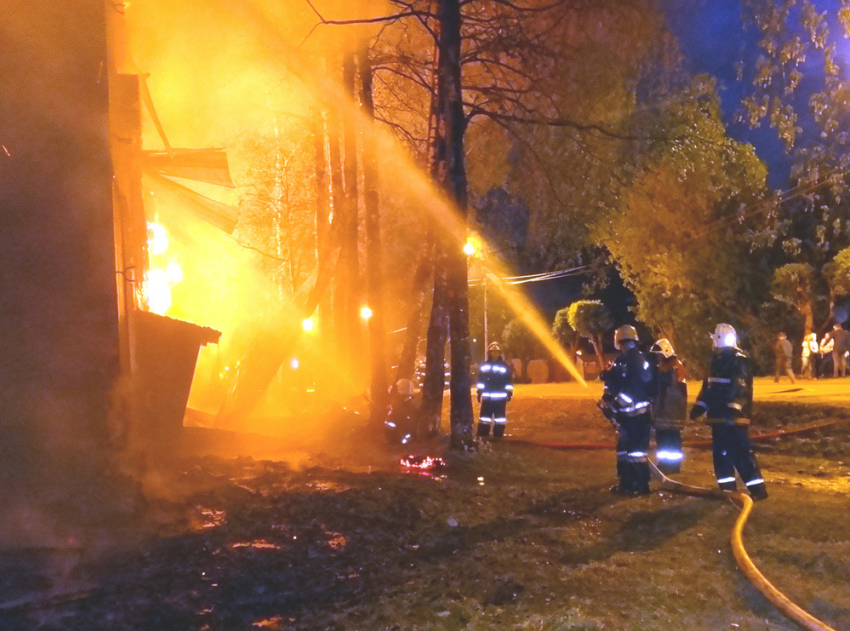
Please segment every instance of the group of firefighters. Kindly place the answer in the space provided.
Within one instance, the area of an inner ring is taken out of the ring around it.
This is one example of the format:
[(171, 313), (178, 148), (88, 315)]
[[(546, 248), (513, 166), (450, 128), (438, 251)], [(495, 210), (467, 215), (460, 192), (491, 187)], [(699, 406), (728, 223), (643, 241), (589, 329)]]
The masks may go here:
[[(645, 355), (640, 349), (637, 331), (633, 326), (627, 325), (616, 329), (614, 342), (619, 355), (601, 375), (604, 386), (599, 408), (617, 430), (616, 461), (618, 484), (613, 490), (623, 495), (642, 495), (650, 492), (649, 446), (651, 429), (655, 429), (657, 467), (665, 474), (679, 473), (683, 457), (681, 433), (687, 415), (687, 387), (684, 368), (668, 339), (658, 339)], [(729, 491), (737, 490), (736, 471), (754, 499), (765, 499), (768, 495), (749, 439), (748, 428), (753, 399), (753, 378), (749, 358), (738, 348), (736, 330), (730, 324), (718, 324), (712, 336), (713, 350), (709, 373), (689, 414), (691, 421), (704, 416), (711, 428), (714, 466), (719, 488)], [(511, 366), (504, 360), (498, 342), (488, 346), (487, 358), (479, 367), (476, 391), (480, 404), (477, 436), (501, 438), (504, 434), (507, 422), (506, 408), (513, 395)], [(412, 436), (403, 430), (401, 417), (408, 418), (412, 413), (413, 388), (411, 383), (398, 385), (404, 391), (386, 425), (406, 444)]]
[[(687, 391), (684, 369), (669, 341), (663, 338), (652, 345), (648, 358), (638, 349), (638, 335), (633, 326), (619, 327), (615, 334), (615, 347), (621, 352), (609, 369), (601, 374), (604, 385), (600, 409), (618, 430), (617, 457), (618, 493), (629, 495), (649, 494), (650, 472), (648, 458), (651, 425), (656, 429), (656, 456), (660, 470), (665, 473), (678, 473), (683, 458), (681, 431), (687, 412)], [(712, 336), (713, 350), (709, 373), (689, 414), (691, 421), (704, 416), (711, 428), (714, 467), (718, 485), (722, 490), (733, 491), (737, 488), (736, 471), (754, 499), (766, 499), (768, 495), (749, 439), (748, 428), (753, 399), (753, 377), (749, 359), (737, 346), (737, 333), (730, 324), (718, 324)]]

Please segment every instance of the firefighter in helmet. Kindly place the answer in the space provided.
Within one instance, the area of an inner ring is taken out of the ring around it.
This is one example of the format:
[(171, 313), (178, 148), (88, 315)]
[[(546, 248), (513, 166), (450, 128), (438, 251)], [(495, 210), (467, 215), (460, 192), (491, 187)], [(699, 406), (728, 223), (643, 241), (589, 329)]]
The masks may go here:
[(737, 346), (737, 333), (731, 325), (722, 323), (717, 325), (712, 336), (714, 352), (711, 360), (709, 376), (705, 379), (690, 416), (694, 419), (704, 416), (712, 429), (713, 458), (716, 477), (720, 489), (728, 491), (736, 490), (736, 470), (754, 499), (766, 499), (768, 494), (747, 433), (753, 400), (753, 378), (749, 359)]
[(494, 342), (489, 345), (487, 360), (480, 365), (477, 386), (477, 398), (480, 403), (479, 420), (477, 431), (479, 437), (489, 436), (491, 425), (493, 426), (493, 436), (498, 438), (504, 435), (507, 420), (506, 415), (507, 402), (512, 398), (513, 390), (511, 368), (502, 358), (502, 350), (500, 345)]
[(679, 473), (683, 457), (681, 433), (684, 421), (687, 417), (687, 386), (684, 366), (677, 356), (669, 340), (661, 338), (650, 347), (650, 356), (654, 363), (654, 375), (651, 412), (656, 441), (656, 457), (659, 469), (664, 473)]
[(652, 380), (652, 371), (649, 363), (637, 346), (638, 336), (634, 327), (626, 324), (615, 331), (615, 346), (621, 353), (601, 376), (604, 383), (603, 394), (599, 406), (603, 413), (614, 425), (618, 432), (617, 451), (617, 472), (619, 483), (613, 491), (627, 495), (649, 494), (650, 473), (648, 459), (650, 432), (650, 403)]

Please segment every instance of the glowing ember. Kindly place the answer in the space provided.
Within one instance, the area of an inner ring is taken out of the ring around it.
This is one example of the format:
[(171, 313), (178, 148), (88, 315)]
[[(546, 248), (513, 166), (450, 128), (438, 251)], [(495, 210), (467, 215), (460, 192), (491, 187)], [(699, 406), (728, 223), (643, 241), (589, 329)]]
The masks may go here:
[(252, 627), (262, 629), (280, 630), (284, 628), (284, 619), (280, 616), (275, 616), (275, 617), (259, 620), (252, 623)]
[(441, 457), (421, 456), (410, 455), (401, 459), (400, 464), (405, 467), (425, 470), (442, 468), (446, 466), (445, 462)]
[(194, 531), (200, 531), (218, 527), (222, 525), (226, 522), (226, 512), (222, 510), (218, 510), (202, 507), (198, 507), (196, 512), (191, 521), (191, 529)]
[(249, 542), (237, 542), (229, 545), (231, 549), (248, 548), (262, 550), (279, 550), (282, 548), (278, 545), (262, 539)]
[(342, 550), (346, 548), (348, 543), (347, 537), (341, 533), (333, 532), (327, 532), (328, 540), (328, 546), (333, 550), (337, 551)]

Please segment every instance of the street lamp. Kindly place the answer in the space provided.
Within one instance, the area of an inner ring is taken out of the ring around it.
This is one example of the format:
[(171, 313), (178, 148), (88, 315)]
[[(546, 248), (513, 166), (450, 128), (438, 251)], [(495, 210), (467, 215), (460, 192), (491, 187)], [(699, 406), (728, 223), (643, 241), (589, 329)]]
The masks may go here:
[(372, 317), (373, 313), (370, 307), (367, 306), (363, 306), (360, 311), (360, 315), (363, 320), (368, 320)]
[[(481, 239), (476, 235), (470, 235), (463, 247), (463, 253), (470, 258), (481, 259), (485, 258)], [(486, 358), (487, 354), (488, 338), (487, 296), (487, 274), (486, 269), (482, 266), (483, 275), (482, 279), (483, 293), (483, 315), (484, 333), (483, 337), (484, 347), (484, 357)]]

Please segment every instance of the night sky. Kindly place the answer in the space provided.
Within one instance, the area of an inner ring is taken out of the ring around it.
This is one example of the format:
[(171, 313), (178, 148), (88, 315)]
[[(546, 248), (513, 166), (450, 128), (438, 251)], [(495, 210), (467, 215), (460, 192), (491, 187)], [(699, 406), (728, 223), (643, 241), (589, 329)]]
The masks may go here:
[[(753, 144), (770, 169), (769, 182), (772, 189), (788, 189), (791, 160), (782, 143), (777, 139), (775, 131), (765, 126), (756, 130), (735, 122), (735, 114), (743, 97), (751, 87), (748, 80), (738, 81), (735, 76), (735, 64), (739, 61), (752, 68), (759, 54), (757, 46), (759, 35), (752, 26), (745, 30), (741, 17), (741, 0), (661, 0), (671, 31), (678, 37), (689, 68), (693, 72), (710, 74), (717, 78), (725, 121), (730, 134), (736, 139)], [(837, 45), (837, 59), (845, 68), (850, 66), (850, 43), (843, 35), (843, 30), (834, 18), (840, 3), (836, 0), (819, 0), (814, 3), (820, 11), (827, 11), (832, 39)], [(811, 59), (803, 66), (804, 78), (798, 90), (798, 97), (795, 104), (801, 115), (808, 111), (807, 104), (808, 94), (820, 89), (821, 73), (818, 68), (819, 60)], [(801, 116), (802, 137), (816, 133), (811, 123)]]
[(752, 143), (769, 168), (769, 181), (771, 188), (787, 188), (790, 160), (781, 141), (777, 137), (775, 131), (765, 126), (756, 130), (735, 122), (735, 116), (742, 98), (751, 87), (745, 81), (738, 81), (735, 76), (735, 65), (739, 60), (751, 65), (758, 57), (757, 43), (758, 35), (752, 28), (748, 31), (742, 25), (740, 0), (663, 0), (662, 4), (666, 13), (670, 29), (679, 39), (682, 51), (686, 57), (689, 70), (696, 73), (707, 73), (717, 78), (725, 122), (730, 134), (740, 141)]

